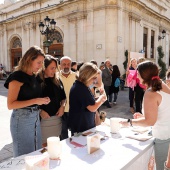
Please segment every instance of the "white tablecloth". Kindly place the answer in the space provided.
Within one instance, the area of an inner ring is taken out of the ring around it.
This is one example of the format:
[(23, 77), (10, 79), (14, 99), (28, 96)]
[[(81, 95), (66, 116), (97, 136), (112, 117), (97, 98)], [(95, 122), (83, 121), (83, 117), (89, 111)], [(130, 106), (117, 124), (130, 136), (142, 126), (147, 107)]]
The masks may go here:
[[(54, 160), (50, 160), (50, 170), (64, 170), (68, 169), (73, 170), (77, 170), (82, 169), (80, 170), (94, 169), (92, 170), (98, 169), (98, 170), (102, 169), (123, 170), (148, 170), (148, 162), (153, 152), (153, 138), (145, 141), (140, 141), (124, 137), (135, 133), (136, 132), (132, 132), (130, 128), (122, 128), (119, 134), (110, 134), (110, 127), (101, 125), (91, 130), (89, 131), (98, 131), (101, 135), (105, 134), (110, 137), (101, 142), (100, 150), (97, 151), (89, 155), (87, 152), (87, 146), (81, 147), (76, 147), (70, 143), (69, 139), (62, 141), (62, 151), (61, 160), (59, 161)], [(0, 169), (16, 170), (25, 169), (24, 159), (25, 155), (24, 155), (11, 160), (0, 164)], [(72, 140), (83, 145), (86, 144), (86, 136), (80, 136), (78, 137), (73, 137)], [(27, 155), (36, 155), (41, 154), (39, 150), (34, 152)]]

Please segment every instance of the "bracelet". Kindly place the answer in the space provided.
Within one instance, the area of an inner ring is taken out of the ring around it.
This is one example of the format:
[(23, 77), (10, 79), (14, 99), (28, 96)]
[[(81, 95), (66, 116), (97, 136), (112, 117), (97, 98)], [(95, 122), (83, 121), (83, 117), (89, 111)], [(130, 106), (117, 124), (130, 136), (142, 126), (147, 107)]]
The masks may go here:
[(170, 168), (167, 168), (166, 164), (166, 160), (164, 163), (164, 170), (170, 170)]
[(133, 128), (132, 122), (132, 119), (128, 119), (127, 122), (130, 123), (130, 124)]

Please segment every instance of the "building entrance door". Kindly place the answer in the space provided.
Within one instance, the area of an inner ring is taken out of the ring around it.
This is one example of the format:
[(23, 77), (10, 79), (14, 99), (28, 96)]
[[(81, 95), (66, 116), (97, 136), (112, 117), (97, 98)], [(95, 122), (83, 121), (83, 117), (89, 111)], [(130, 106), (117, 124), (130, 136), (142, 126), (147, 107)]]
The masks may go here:
[(63, 57), (63, 44), (52, 44), (49, 48), (49, 54), (55, 57), (56, 58), (61, 59), (59, 58)]
[(17, 66), (19, 61), (22, 56), (22, 48), (14, 48), (16, 49), (11, 49), (11, 69), (13, 70), (14, 67)]

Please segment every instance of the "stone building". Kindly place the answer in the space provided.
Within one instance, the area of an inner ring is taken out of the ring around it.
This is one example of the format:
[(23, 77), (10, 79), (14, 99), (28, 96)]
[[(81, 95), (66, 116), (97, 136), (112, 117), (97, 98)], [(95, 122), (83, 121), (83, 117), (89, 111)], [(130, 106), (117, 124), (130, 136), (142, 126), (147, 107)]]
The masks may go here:
[[(19, 1), (15, 0), (5, 0), (5, 3), (0, 5), (0, 63), (2, 63), (7, 71), (11, 71), (28, 48), (33, 45), (37, 45), (43, 48), (43, 42), (46, 41), (46, 36), (40, 33), (39, 25), (40, 21), (44, 22), (44, 18), (48, 17), (56, 21), (56, 27), (54, 33), (49, 36), (52, 43), (49, 48), (49, 53), (56, 57), (60, 57), (64, 55), (70, 56), (73, 60), (80, 61), (89, 61), (92, 59), (97, 60), (98, 64), (108, 58), (110, 58), (112, 64), (117, 64), (122, 72), (124, 71), (122, 63), (125, 61), (125, 50), (136, 52), (143, 50), (145, 53), (145, 57), (157, 61), (158, 56), (157, 49), (159, 45), (163, 46), (163, 50), (165, 55), (164, 60), (169, 67), (169, 53), (170, 45), (169, 41), (170, 23), (170, 0), (23, 0)], [(162, 30), (166, 31), (165, 37), (162, 37)]]

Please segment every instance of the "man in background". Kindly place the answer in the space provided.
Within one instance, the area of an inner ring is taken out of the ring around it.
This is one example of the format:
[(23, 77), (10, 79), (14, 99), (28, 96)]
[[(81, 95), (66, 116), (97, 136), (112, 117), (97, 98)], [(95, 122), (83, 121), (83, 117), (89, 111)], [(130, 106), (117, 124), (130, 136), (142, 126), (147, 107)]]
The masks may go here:
[(112, 75), (111, 77), (112, 71), (110, 69), (110, 64), (111, 66), (110, 60), (107, 59), (105, 62), (104, 66), (105, 66), (103, 70), (102, 71), (102, 79), (104, 86), (105, 91), (107, 98), (107, 99), (104, 104), (109, 108), (111, 108), (111, 107), (108, 100), (109, 92), (110, 87), (112, 82)]
[(72, 61), (70, 57), (66, 56), (65, 56), (60, 59), (60, 69), (59, 76), (61, 81), (62, 81), (64, 88), (66, 96), (67, 102), (67, 104), (66, 104), (64, 113), (62, 117), (62, 130), (60, 139), (63, 140), (67, 138), (68, 138), (68, 124), (69, 108), (69, 98), (70, 90), (72, 86), (76, 79), (76, 73), (72, 71), (71, 70), (71, 65)]

